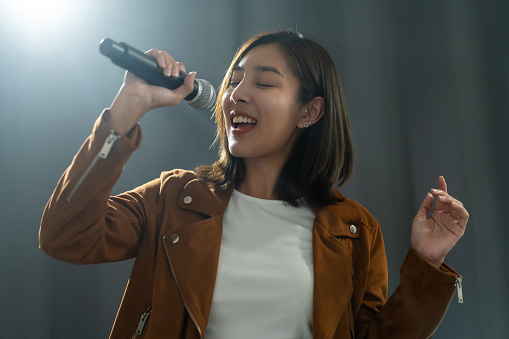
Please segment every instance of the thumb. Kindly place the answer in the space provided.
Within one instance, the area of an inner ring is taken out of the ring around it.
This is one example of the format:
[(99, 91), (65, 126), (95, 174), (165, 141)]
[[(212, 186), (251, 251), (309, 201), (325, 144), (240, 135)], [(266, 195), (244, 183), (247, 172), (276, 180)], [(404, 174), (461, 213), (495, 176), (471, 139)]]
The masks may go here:
[(432, 194), (428, 192), (425, 198), (421, 204), (417, 213), (416, 217), (422, 219), (426, 219), (427, 214), (428, 214), (432, 207), (433, 203), (433, 198)]

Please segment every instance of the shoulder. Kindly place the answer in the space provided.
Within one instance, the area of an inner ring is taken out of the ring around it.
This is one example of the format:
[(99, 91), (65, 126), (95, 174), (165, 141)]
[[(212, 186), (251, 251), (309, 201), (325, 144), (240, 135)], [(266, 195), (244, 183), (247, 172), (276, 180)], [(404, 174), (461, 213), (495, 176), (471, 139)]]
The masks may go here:
[(158, 181), (160, 193), (162, 195), (173, 194), (169, 192), (174, 192), (179, 195), (186, 191), (187, 194), (200, 195), (207, 195), (212, 193), (205, 183), (200, 179), (194, 171), (179, 169), (172, 169), (174, 170), (162, 172)]
[(180, 202), (178, 206), (188, 209), (194, 209), (199, 210), (204, 214), (214, 215), (225, 209), (231, 195), (231, 190), (225, 191), (216, 190), (208, 186), (204, 181), (200, 179), (196, 172), (182, 169), (174, 169), (174, 170), (161, 173), (160, 180), (160, 195), (166, 197), (171, 197), (176, 199), (181, 202), (185, 200), (189, 202), (191, 197), (192, 204), (185, 202), (183, 206)]
[(379, 225), (376, 219), (364, 206), (357, 202), (344, 196), (339, 190), (334, 189), (334, 194), (339, 200), (332, 205), (321, 208), (316, 214), (317, 218), (323, 222), (331, 225), (334, 224), (341, 224), (349, 227), (351, 225), (364, 226), (371, 232), (375, 232), (379, 229)]
[(197, 177), (195, 173), (191, 171), (179, 169), (174, 169), (174, 170), (162, 172), (159, 177), (144, 184), (134, 189), (134, 191), (145, 195), (150, 192), (152, 192), (155, 194), (161, 194), (164, 190), (169, 189), (174, 189), (181, 190), (190, 182), (197, 179)]
[(186, 186), (190, 182), (198, 179), (196, 173), (192, 171), (181, 169), (174, 169), (174, 170), (162, 172), (160, 176), (161, 185), (166, 186), (178, 188), (182, 188)]

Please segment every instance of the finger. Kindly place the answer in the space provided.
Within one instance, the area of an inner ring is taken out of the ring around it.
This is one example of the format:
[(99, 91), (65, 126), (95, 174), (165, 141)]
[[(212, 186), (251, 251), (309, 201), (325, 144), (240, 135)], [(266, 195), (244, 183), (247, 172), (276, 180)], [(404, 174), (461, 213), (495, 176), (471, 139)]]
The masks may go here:
[(455, 198), (451, 196), (448, 196), (451, 198), (452, 202), (453, 202), (463, 207), (463, 203)]
[(447, 214), (451, 214), (451, 209), (452, 200), (450, 197), (446, 196), (439, 196), (438, 199), (440, 203), (441, 206), (440, 207), (443, 212)]
[(177, 66), (180, 74), (182, 74), (186, 72), (186, 69), (184, 64), (180, 62), (177, 62)]
[(434, 213), (437, 212), (442, 212), (443, 210), (444, 201), (442, 200), (444, 196), (438, 196), (436, 201), (435, 204), (433, 211)]
[(463, 229), (465, 229), (469, 218), (469, 214), (465, 207), (464, 206), (460, 206), (454, 203), (453, 204), (453, 209), (457, 210), (457, 211), (459, 214), (459, 218), (457, 219), (460, 227)]
[(172, 69), (171, 73), (172, 77), (178, 77), (180, 72), (180, 66), (178, 65), (179, 63), (174, 60), (173, 61), (172, 65)]
[(194, 81), (196, 74), (196, 72), (190, 72), (186, 77), (183, 84), (176, 89), (174, 91), (175, 94), (180, 96), (184, 98), (192, 92), (194, 88)]
[(441, 195), (437, 197), (437, 200), (435, 204), (434, 211), (438, 211), (450, 214), (451, 210), (451, 205), (453, 201), (452, 197), (448, 195)]
[(438, 188), (443, 191), (447, 193), (447, 185), (444, 177), (443, 176), (439, 176), (438, 181)]
[(164, 68), (166, 67), (165, 61), (163, 57), (161, 57), (161, 51), (160, 51), (157, 49), (151, 49), (147, 51), (146, 50), (145, 54), (152, 56), (156, 59), (157, 62), (159, 67)]
[(417, 216), (423, 219), (425, 219), (431, 208), (433, 204), (433, 196), (429, 193), (428, 192), (425, 198), (421, 204), (419, 210), (417, 214)]
[(174, 58), (169, 55), (166, 51), (161, 51), (160, 53), (160, 57), (164, 60), (163, 62), (166, 66), (163, 70), (164, 75), (168, 77), (172, 76), (176, 76), (175, 75), (176, 72), (178, 75), (177, 63), (174, 59)]
[(460, 219), (461, 211), (462, 206), (459, 205), (453, 201), (452, 200), (451, 207), (451, 213), (450, 213), (453, 219), (459, 220)]
[(163, 62), (166, 66), (167, 67), (163, 68), (163, 73), (167, 76), (178, 77), (179, 73), (179, 69), (178, 62), (170, 55), (165, 51), (161, 51), (158, 56), (164, 60)]
[(462, 206), (463, 206), (463, 203), (450, 195), (448, 193), (438, 189), (431, 189), (431, 194), (436, 197), (442, 196), (446, 196), (451, 198), (452, 200), (453, 201)]
[(163, 70), (163, 74), (168, 77), (174, 75), (172, 74), (174, 67), (175, 69), (176, 61), (165, 51), (160, 51), (156, 49), (152, 49), (154, 50), (150, 50), (147, 54), (154, 56), (156, 59), (159, 67)]
[(446, 196), (448, 195), (447, 192), (444, 191), (439, 189), (431, 189), (432, 196), (433, 195), (437, 197), (442, 195)]
[(171, 74), (171, 66), (167, 59), (168, 59), (164, 52), (157, 49), (151, 49), (148, 51), (144, 53), (151, 56), (155, 58), (158, 65), (163, 71), (164, 76), (170, 76)]
[(453, 216), (456, 221), (457, 221), (454, 233), (459, 237), (463, 237), (466, 227), (466, 226), (468, 219), (468, 213), (465, 208), (454, 203), (452, 203), (451, 208), (452, 206), (452, 211), (451, 216)]

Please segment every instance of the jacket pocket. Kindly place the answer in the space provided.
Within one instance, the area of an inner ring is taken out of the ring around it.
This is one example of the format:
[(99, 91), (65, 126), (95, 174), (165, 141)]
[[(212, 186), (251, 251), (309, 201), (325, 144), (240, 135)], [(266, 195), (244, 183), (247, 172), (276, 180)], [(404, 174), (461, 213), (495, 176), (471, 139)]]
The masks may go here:
[(357, 224), (353, 224), (349, 225), (345, 224), (341, 225), (341, 227), (337, 227), (331, 234), (339, 241), (341, 245), (345, 246), (351, 254), (353, 247), (353, 242), (361, 237), (361, 224)]
[(350, 237), (340, 236), (335, 236), (336, 239), (338, 239), (339, 243), (347, 249), (350, 254), (352, 253), (353, 249), (353, 245), (352, 240)]
[(151, 313), (151, 307), (149, 307), (141, 316), (135, 333), (133, 334), (132, 339), (139, 338), (142, 334), (149, 317)]

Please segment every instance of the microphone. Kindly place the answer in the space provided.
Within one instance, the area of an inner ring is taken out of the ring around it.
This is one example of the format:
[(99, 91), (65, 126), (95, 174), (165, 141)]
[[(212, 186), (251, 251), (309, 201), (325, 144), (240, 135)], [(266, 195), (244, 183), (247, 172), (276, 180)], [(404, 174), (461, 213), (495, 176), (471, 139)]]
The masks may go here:
[[(184, 81), (186, 74), (181, 74), (177, 77), (166, 77), (163, 73), (162, 69), (158, 66), (156, 58), (146, 54), (122, 42), (118, 43), (108, 38), (101, 40), (99, 51), (104, 55), (110, 58), (113, 63), (131, 72), (151, 84), (157, 86), (165, 87), (171, 90), (178, 88)], [(206, 109), (210, 107), (214, 104), (216, 96), (215, 89), (208, 81), (201, 79), (195, 79), (193, 92), (184, 98), (193, 109), (200, 110)]]

